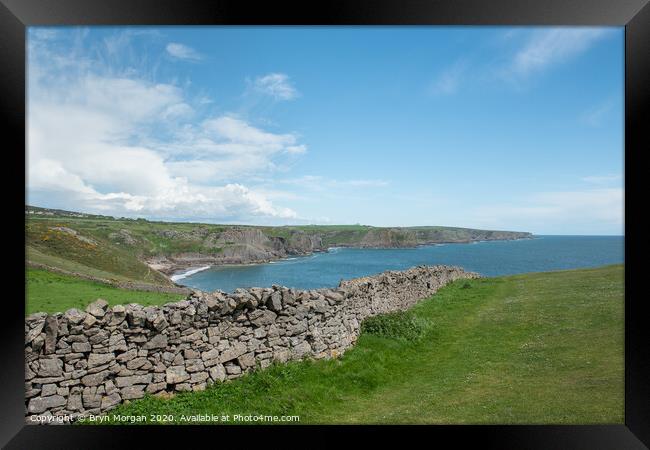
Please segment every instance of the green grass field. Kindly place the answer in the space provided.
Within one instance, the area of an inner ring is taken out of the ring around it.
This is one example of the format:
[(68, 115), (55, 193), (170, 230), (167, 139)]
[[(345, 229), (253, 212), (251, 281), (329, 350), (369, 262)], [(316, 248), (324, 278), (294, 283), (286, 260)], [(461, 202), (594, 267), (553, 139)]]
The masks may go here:
[(357, 345), (337, 360), (297, 362), (274, 366), (223, 384), (213, 385), (203, 392), (178, 394), (169, 400), (150, 396), (121, 406), (108, 414), (172, 414), (179, 423), (181, 414), (231, 414), (300, 415), (300, 423), (525, 424), (624, 424), (624, 294), (623, 265), (592, 269), (532, 274), (455, 282), (413, 308), (410, 314), (417, 339), (399, 338), (399, 320), (373, 323), (361, 336)]
[(38, 312), (64, 312), (71, 308), (85, 309), (87, 305), (99, 298), (103, 298), (111, 305), (119, 304), (138, 303), (144, 305), (157, 305), (184, 299), (183, 295), (152, 292), (126, 290), (99, 283), (88, 281), (78, 278), (59, 274), (39, 269), (28, 268), (26, 276), (26, 315)]

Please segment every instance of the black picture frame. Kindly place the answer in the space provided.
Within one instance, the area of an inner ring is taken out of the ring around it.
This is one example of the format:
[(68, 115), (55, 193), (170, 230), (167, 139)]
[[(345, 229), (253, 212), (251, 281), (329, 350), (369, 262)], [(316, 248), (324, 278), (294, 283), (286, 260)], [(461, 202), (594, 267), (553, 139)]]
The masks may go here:
[[(441, 0), (277, 2), (252, 2), (248, 0), (220, 0), (189, 2), (164, 0), (0, 0), (0, 109), (6, 130), (3, 141), (6, 192), (16, 192), (14, 207), (6, 213), (17, 221), (15, 227), (6, 231), (24, 235), (23, 209), (25, 198), (16, 185), (25, 182), (25, 49), (25, 31), (27, 26), (44, 25), (404, 25), (568, 25), (625, 26), (625, 283), (625, 425), (542, 426), (532, 425), (381, 427), (297, 427), (311, 434), (308, 443), (332, 436), (334, 442), (343, 443), (341, 435), (358, 430), (381, 436), (387, 433), (406, 436), (409, 442), (415, 432), (426, 442), (437, 443), (453, 440), (455, 446), (471, 443), (490, 448), (545, 449), (633, 449), (650, 447), (650, 350), (646, 310), (640, 286), (643, 268), (640, 264), (641, 250), (634, 240), (641, 237), (642, 220), (632, 220), (634, 193), (640, 191), (643, 166), (636, 161), (650, 148), (647, 125), (650, 84), (650, 7), (647, 0), (491, 0)], [(94, 448), (131, 446), (133, 439), (145, 437), (151, 446), (155, 440), (167, 441), (173, 434), (192, 430), (191, 446), (205, 438), (221, 445), (229, 434), (227, 428), (191, 426), (181, 427), (158, 427), (152, 434), (149, 427), (121, 427), (27, 426), (24, 420), (24, 349), (23, 342), (24, 305), (20, 300), (24, 271), (18, 263), (5, 272), (9, 285), (18, 287), (14, 296), (6, 294), (3, 304), (2, 349), (4, 363), (0, 373), (3, 412), (0, 422), (0, 444), (9, 448)], [(252, 427), (256, 431), (276, 434), (280, 431), (294, 433), (297, 428), (273, 427)], [(14, 239), (15, 262), (24, 252), (24, 242)], [(242, 440), (242, 429), (234, 433)]]

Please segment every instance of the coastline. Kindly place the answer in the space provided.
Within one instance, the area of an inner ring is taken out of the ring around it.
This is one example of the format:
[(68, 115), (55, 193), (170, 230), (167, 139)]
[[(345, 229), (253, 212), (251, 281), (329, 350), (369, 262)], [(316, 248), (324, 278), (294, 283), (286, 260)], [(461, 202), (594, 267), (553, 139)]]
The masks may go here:
[(179, 282), (184, 279), (199, 272), (215, 267), (233, 267), (250, 266), (275, 263), (277, 262), (312, 256), (318, 253), (328, 253), (332, 250), (348, 249), (349, 248), (386, 250), (391, 249), (413, 249), (431, 246), (440, 246), (450, 244), (473, 244), (483, 242), (502, 242), (537, 239), (535, 236), (509, 239), (473, 240), (426, 243), (418, 244), (414, 246), (406, 247), (363, 247), (355, 245), (351, 245), (339, 244), (323, 250), (314, 251), (310, 253), (302, 254), (257, 261), (237, 263), (216, 263), (197, 265), (178, 264), (167, 269), (162, 273), (170, 279), (176, 285), (182, 287), (188, 287)]

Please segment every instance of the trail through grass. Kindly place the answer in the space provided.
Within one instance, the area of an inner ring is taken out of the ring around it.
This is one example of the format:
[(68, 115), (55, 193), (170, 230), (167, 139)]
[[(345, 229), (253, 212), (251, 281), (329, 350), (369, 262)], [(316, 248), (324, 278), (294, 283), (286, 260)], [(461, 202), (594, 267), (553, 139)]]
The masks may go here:
[[(396, 338), (364, 332), (355, 347), (336, 360), (296, 362), (274, 366), (200, 392), (179, 394), (168, 400), (150, 396), (119, 407), (108, 414), (170, 414), (180, 424), (182, 415), (209, 414), (300, 415), (300, 423), (351, 423), (558, 424), (623, 423), (624, 375), (624, 340), (623, 265), (591, 269), (531, 274), (455, 282), (413, 308), (410, 314), (426, 325), (423, 335), (417, 339)], [(374, 326), (380, 330), (396, 328)]]

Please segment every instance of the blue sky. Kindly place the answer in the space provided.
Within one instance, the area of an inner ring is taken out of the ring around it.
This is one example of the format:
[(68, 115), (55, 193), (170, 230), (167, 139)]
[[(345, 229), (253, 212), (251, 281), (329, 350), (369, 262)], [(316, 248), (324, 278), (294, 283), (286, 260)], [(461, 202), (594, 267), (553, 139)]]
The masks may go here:
[(442, 27), (92, 27), (36, 28), (28, 30), (28, 200), (29, 204), (114, 215), (156, 219), (258, 224), (357, 223), (381, 226), (441, 225), (530, 231), (539, 234), (623, 234), (623, 124), (624, 33), (622, 28)]

